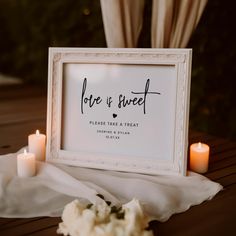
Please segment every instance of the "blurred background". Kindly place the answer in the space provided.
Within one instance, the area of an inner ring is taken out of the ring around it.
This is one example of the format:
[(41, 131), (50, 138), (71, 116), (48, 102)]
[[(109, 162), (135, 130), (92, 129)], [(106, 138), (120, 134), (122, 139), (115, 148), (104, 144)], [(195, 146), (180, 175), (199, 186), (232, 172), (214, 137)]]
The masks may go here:
[[(42, 0), (38, 1), (34, 0), (0, 0), (0, 85), (10, 82), (15, 83), (22, 81), (46, 88), (47, 84), (48, 47), (106, 47), (106, 44), (99, 0)], [(191, 38), (188, 47), (193, 49), (193, 57), (191, 91), (190, 114), (190, 128), (195, 130), (207, 132), (207, 133), (236, 140), (236, 101), (235, 97), (236, 51), (236, 39), (234, 31), (235, 15), (234, 1), (230, 0), (226, 1), (218, 0), (211, 1), (209, 0), (199, 24)], [(145, 4), (144, 19), (144, 24), (139, 41), (138, 46), (143, 48), (150, 47), (151, 0), (147, 0)]]

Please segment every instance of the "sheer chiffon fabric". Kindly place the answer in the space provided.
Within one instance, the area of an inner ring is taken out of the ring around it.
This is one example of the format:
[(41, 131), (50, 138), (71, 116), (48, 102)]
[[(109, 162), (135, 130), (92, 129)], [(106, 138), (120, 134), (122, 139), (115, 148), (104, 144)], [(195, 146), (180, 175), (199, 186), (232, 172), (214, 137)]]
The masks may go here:
[(160, 221), (166, 221), (172, 214), (185, 211), (191, 206), (199, 204), (205, 200), (209, 200), (223, 188), (220, 184), (213, 182), (201, 175), (192, 172), (188, 172), (188, 176), (153, 176), (131, 173), (125, 173), (68, 166), (59, 164), (55, 165), (42, 162), (37, 162), (37, 175), (29, 178), (21, 178), (17, 176), (16, 167), (16, 159), (17, 153), (0, 156), (0, 217), (22, 217), (55, 216), (60, 216), (65, 205), (77, 198), (86, 204), (89, 202), (95, 203), (102, 200), (95, 195), (99, 193), (105, 196), (105, 199), (110, 201), (115, 205), (123, 204), (135, 198), (139, 199), (144, 206), (146, 213)]

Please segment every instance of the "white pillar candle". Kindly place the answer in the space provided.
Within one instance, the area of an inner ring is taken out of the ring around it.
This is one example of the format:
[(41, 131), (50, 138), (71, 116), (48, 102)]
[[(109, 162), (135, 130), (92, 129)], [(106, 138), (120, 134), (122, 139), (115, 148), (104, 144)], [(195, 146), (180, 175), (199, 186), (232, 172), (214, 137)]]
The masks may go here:
[(40, 134), (38, 129), (35, 134), (32, 134), (28, 136), (28, 140), (29, 152), (35, 154), (36, 160), (40, 161), (44, 161), (45, 159), (45, 146), (46, 136), (44, 134)]
[(27, 153), (25, 148), (24, 153), (22, 153), (17, 155), (17, 173), (19, 177), (31, 177), (35, 175), (36, 170), (35, 155), (32, 153)]
[(208, 168), (209, 157), (209, 153), (210, 149), (208, 145), (200, 142), (199, 143), (195, 143), (190, 146), (190, 169), (194, 171), (199, 173), (203, 173), (207, 172)]

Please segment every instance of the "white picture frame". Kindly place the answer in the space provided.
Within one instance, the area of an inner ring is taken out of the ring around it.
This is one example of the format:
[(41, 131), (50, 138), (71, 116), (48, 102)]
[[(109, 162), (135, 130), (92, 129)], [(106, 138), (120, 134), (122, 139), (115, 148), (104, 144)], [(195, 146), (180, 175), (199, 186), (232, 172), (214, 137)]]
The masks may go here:
[(128, 49), (88, 48), (49, 48), (48, 89), (46, 161), (53, 163), (61, 163), (83, 167), (158, 175), (162, 174), (173, 175), (185, 175), (187, 163), (188, 133), (191, 67), (192, 49)]

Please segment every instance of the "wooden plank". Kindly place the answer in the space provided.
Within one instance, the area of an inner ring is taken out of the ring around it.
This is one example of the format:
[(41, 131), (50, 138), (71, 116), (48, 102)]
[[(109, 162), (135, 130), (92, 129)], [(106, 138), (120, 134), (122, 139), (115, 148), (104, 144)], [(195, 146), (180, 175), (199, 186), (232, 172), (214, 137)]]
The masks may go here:
[(60, 221), (60, 218), (55, 218), (45, 217), (43, 218), (32, 218), (31, 220), (27, 221), (27, 220), (23, 223), (20, 222), (20, 223), (13, 226), (14, 227), (8, 227), (0, 230), (1, 234), (1, 235), (14, 236), (19, 236), (33, 234), (31, 233), (36, 232), (47, 228), (53, 226), (57, 226)]
[(41, 231), (36, 231), (29, 234), (26, 235), (28, 236), (58, 236), (58, 234), (56, 232), (58, 228), (58, 225), (54, 225), (56, 226), (52, 226), (39, 230)]
[(7, 126), (0, 127), (0, 154), (5, 154), (18, 151), (21, 148), (27, 145), (28, 145), (28, 135), (35, 132), (36, 129), (38, 129), (43, 133), (47, 132), (46, 131), (46, 121), (44, 120), (33, 120), (35, 121), (30, 121), (17, 124), (14, 124)]
[(234, 142), (224, 142), (226, 143), (220, 144), (218, 145), (213, 148), (212, 147), (212, 151), (211, 154), (214, 155), (224, 153), (224, 152), (229, 151), (235, 149), (236, 145)]
[(30, 120), (41, 119), (46, 119), (46, 98), (37, 97), (35, 98), (18, 99), (17, 101), (1, 102), (0, 100), (0, 126), (8, 125), (8, 124), (21, 122)]
[(224, 185), (224, 189), (226, 189), (230, 186), (236, 184), (236, 173), (232, 173), (234, 174), (230, 174), (217, 180), (216, 181), (220, 183), (223, 187)]
[(232, 175), (236, 173), (236, 165), (231, 165), (233, 166), (224, 167), (226, 168), (221, 169), (208, 173), (205, 174), (206, 177), (214, 181), (219, 181), (219, 179), (225, 177), (229, 175)]
[(8, 224), (18, 220), (19, 219), (13, 218), (1, 218), (0, 216), (0, 229), (4, 226)]
[(236, 144), (233, 148), (229, 148), (229, 149), (219, 153), (212, 154), (211, 156), (214, 158), (214, 162), (222, 161), (227, 158), (235, 157), (236, 155)]
[[(210, 155), (212, 159), (212, 161), (216, 162), (217, 161), (222, 160), (231, 156), (234, 155), (236, 148), (236, 144), (234, 143), (228, 143), (228, 145), (220, 146), (211, 150)], [(210, 160), (211, 162), (211, 159)]]
[(4, 225), (4, 223), (0, 225), (0, 229), (1, 231), (13, 228), (13, 227), (22, 226), (20, 225), (30, 224), (30, 223), (35, 221), (39, 221), (44, 218), (42, 217), (37, 217), (33, 218), (16, 218), (11, 221), (7, 221)]
[(236, 165), (236, 156), (232, 156), (221, 160), (215, 161), (217, 162), (212, 162), (212, 160), (209, 164), (209, 168), (208, 173), (210, 173), (224, 168), (234, 165)]
[(167, 222), (161, 223), (157, 223), (157, 229), (158, 236), (166, 236), (164, 235), (173, 236), (188, 236), (211, 235), (233, 235), (236, 231), (235, 222), (236, 216), (236, 212), (234, 207), (235, 203), (236, 189), (236, 185), (233, 185), (222, 191), (214, 198), (211, 201), (207, 201), (197, 206), (192, 207), (187, 211), (183, 213), (172, 216)]
[(39, 129), (42, 133), (46, 133), (46, 94), (44, 89), (36, 87), (31, 87), (23, 85), (24, 86), (0, 87), (0, 154), (6, 154), (11, 152), (15, 152), (22, 147), (27, 145), (28, 140), (27, 139), (29, 134), (34, 133), (36, 129)]
[(189, 133), (189, 138), (190, 144), (193, 143), (197, 143), (199, 142), (206, 143), (212, 146), (213, 145), (215, 144), (213, 143), (221, 143), (228, 142), (228, 140), (214, 136), (201, 132), (193, 131), (195, 130), (190, 130)]
[(20, 98), (25, 98), (38, 97), (46, 97), (47, 95), (47, 89), (46, 87), (29, 85), (27, 84), (22, 84), (20, 85), (2, 86), (0, 86), (0, 101), (3, 101), (16, 100)]

